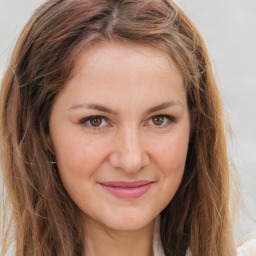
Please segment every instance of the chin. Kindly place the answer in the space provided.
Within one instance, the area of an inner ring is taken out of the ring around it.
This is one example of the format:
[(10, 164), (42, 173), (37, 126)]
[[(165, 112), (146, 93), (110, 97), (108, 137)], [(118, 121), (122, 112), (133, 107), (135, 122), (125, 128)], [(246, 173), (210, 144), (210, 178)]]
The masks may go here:
[(106, 220), (104, 224), (109, 228), (115, 230), (126, 231), (130, 231), (142, 229), (148, 225), (154, 220), (156, 216), (146, 216), (142, 214), (138, 214), (134, 215), (125, 213), (127, 214), (115, 216)]

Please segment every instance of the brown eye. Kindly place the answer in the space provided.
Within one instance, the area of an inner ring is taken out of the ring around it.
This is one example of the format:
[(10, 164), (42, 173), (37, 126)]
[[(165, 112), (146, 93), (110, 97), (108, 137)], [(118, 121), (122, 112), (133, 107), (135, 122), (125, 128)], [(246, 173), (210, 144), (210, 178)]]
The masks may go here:
[(94, 117), (90, 119), (90, 124), (94, 127), (99, 127), (102, 123), (102, 118), (100, 117)]
[(158, 126), (163, 124), (164, 122), (164, 118), (166, 117), (162, 116), (156, 116), (152, 117), (152, 120), (154, 124)]
[(101, 116), (91, 116), (84, 118), (80, 120), (79, 119), (79, 124), (80, 124), (86, 128), (91, 129), (98, 130), (112, 126), (110, 125), (109, 125), (108, 121), (105, 117)]

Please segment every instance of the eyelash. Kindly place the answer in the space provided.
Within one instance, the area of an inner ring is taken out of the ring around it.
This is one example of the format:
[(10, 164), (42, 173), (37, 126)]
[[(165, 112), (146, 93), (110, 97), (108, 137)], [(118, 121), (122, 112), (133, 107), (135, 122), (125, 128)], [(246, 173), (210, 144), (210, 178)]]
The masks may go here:
[[(89, 121), (95, 119), (101, 119), (105, 121), (106, 122), (108, 122), (108, 119), (106, 117), (102, 116), (90, 116), (85, 118), (84, 118), (79, 121), (79, 124), (83, 125), (91, 129), (95, 130), (99, 130), (105, 128), (105, 126), (102, 127), (102, 126), (97, 127), (90, 124)], [(151, 124), (156, 127), (155, 128), (159, 129), (163, 128), (167, 126), (171, 123), (177, 122), (176, 121), (176, 120), (173, 116), (165, 115), (155, 115), (151, 117), (148, 119), (152, 122), (153, 122), (153, 118), (160, 117), (164, 117), (162, 118), (167, 119), (166, 124), (162, 125), (157, 125)]]
[(105, 120), (105, 122), (107, 122), (107, 118), (102, 116), (90, 116), (85, 118), (84, 118), (79, 121), (79, 124), (83, 125), (91, 129), (95, 130), (99, 130), (105, 128), (103, 127), (95, 127), (90, 124), (89, 125), (89, 121), (95, 119), (99, 119), (99, 118), (103, 120)]
[(164, 124), (159, 125), (153, 124), (151, 125), (155, 126), (155, 128), (159, 129), (167, 127), (169, 125), (171, 124), (169, 123), (174, 123), (176, 121), (174, 117), (173, 116), (165, 115), (155, 115), (149, 118), (150, 122), (153, 122), (153, 118), (160, 117), (164, 118), (164, 123), (166, 124), (162, 125)]

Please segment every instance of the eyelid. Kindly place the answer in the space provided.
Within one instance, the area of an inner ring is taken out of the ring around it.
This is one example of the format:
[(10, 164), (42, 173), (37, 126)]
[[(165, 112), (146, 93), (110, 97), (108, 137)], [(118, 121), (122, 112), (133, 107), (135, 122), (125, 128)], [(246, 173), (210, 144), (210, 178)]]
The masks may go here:
[[(148, 118), (146, 126), (151, 125), (158, 129), (164, 128), (168, 126), (172, 123), (176, 122), (176, 118), (170, 115), (160, 114), (156, 115), (154, 115), (149, 118)], [(97, 127), (89, 124), (90, 123), (86, 124), (87, 122), (94, 118), (100, 118), (105, 121), (105, 122), (109, 124), (110, 123), (109, 119), (103, 116), (99, 115), (93, 115), (86, 117), (79, 120), (79, 124), (83, 125), (90, 129), (97, 130), (103, 129), (104, 128), (108, 126), (106, 125), (101, 125)], [(162, 125), (148, 124), (154, 117), (162, 117), (168, 120), (167, 124)]]
[(102, 129), (106, 127), (106, 125), (102, 126), (103, 125), (98, 126), (98, 127), (90, 125), (89, 122), (87, 125), (87, 122), (94, 118), (100, 118), (106, 122), (109, 123), (108, 119), (106, 117), (99, 115), (93, 115), (86, 117), (79, 120), (79, 124), (83, 125), (90, 129), (97, 130), (98, 130)]
[(176, 121), (176, 120), (173, 116), (161, 114), (157, 114), (159, 115), (154, 115), (149, 118), (148, 121), (152, 121), (153, 118), (158, 117), (162, 117), (167, 119), (168, 120), (167, 124), (162, 125), (158, 125), (152, 124), (152, 126), (155, 126), (153, 127), (159, 129), (167, 127), (173, 123), (177, 122)]

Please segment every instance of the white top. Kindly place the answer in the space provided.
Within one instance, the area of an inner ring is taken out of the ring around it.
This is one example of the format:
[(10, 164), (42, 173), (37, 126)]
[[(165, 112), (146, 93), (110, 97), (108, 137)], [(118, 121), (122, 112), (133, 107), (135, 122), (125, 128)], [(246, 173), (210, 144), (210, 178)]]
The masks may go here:
[[(154, 232), (153, 242), (153, 246), (154, 256), (165, 256), (161, 241), (160, 232), (160, 218), (159, 216), (156, 220)], [(238, 256), (256, 256), (256, 239), (251, 239), (238, 248)], [(188, 250), (186, 254), (186, 256), (192, 256), (189, 250)]]
[(250, 240), (245, 243), (240, 247), (238, 249), (238, 256), (256, 256), (256, 239), (252, 239)]

